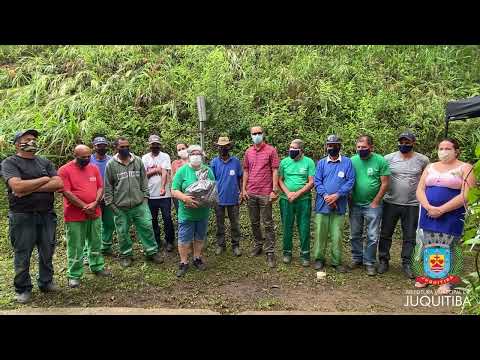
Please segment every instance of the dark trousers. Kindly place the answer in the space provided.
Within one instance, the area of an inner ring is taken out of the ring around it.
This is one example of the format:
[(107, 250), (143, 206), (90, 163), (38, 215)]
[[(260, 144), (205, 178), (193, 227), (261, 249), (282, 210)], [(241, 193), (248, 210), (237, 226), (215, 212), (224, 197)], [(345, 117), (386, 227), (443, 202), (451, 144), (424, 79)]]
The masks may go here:
[[(274, 253), (276, 240), (275, 233), (274, 223), (272, 215), (272, 203), (270, 200), (268, 195), (265, 196), (249, 194), (249, 198), (247, 203), (251, 225), (254, 238), (254, 248), (261, 248), (264, 246), (265, 253)], [(262, 222), (265, 229), (265, 239), (263, 237), (260, 224)]]
[(390, 250), (392, 242), (392, 237), (399, 218), (401, 220), (401, 224), (403, 236), (403, 241), (401, 255), (403, 265), (409, 265), (413, 250), (415, 246), (416, 232), (418, 222), (419, 206), (411, 206), (397, 205), (384, 202), (382, 222), (381, 232), (378, 251), (380, 262), (388, 262), (390, 259)]
[(216, 210), (216, 219), (217, 229), (216, 233), (217, 245), (221, 247), (225, 247), (225, 210), (227, 210), (228, 217), (230, 221), (232, 243), (232, 247), (238, 247), (239, 245), (241, 235), (240, 231), (239, 218), (239, 205), (233, 205), (227, 206), (217, 205)]
[(12, 246), (14, 250), (14, 265), (15, 273), (14, 282), (15, 292), (20, 293), (33, 290), (29, 271), (31, 255), (35, 245), (38, 249), (39, 261), (39, 276), (37, 279), (38, 287), (43, 288), (52, 282), (54, 273), (52, 259), (54, 253), (56, 241), (55, 236), (56, 232), (57, 218), (55, 212), (45, 213), (17, 213), (9, 212), (9, 233)]
[(171, 198), (165, 198), (161, 199), (149, 199), (148, 203), (152, 217), (152, 224), (156, 241), (160, 249), (161, 248), (160, 229), (158, 219), (159, 210), (161, 211), (165, 235), (165, 242), (172, 244), (174, 243), (174, 229), (172, 220), (171, 215)]

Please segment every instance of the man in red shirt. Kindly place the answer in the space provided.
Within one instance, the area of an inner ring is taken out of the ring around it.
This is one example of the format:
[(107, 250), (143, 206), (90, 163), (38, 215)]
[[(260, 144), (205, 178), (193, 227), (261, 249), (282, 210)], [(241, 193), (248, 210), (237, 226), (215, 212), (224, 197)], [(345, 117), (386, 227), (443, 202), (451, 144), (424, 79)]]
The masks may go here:
[(275, 267), (275, 236), (273, 219), (272, 214), (272, 202), (278, 198), (278, 176), (279, 160), (277, 150), (272, 146), (265, 143), (263, 136), (263, 129), (260, 127), (251, 127), (251, 136), (254, 144), (246, 151), (243, 164), (244, 171), (242, 193), (242, 198), (247, 201), (249, 213), (255, 244), (250, 256), (259, 256), (262, 252), (263, 242), (263, 238), (260, 226), (260, 220), (262, 220), (265, 230), (265, 250), (269, 267)]
[(64, 216), (67, 246), (67, 257), (68, 267), (67, 272), (70, 287), (78, 287), (83, 273), (83, 251), (86, 240), (90, 270), (98, 276), (111, 276), (110, 272), (104, 269), (104, 259), (101, 252), (101, 237), (102, 225), (100, 204), (103, 194), (103, 181), (98, 169), (95, 165), (90, 164), (91, 149), (84, 145), (77, 145), (74, 151), (75, 159), (61, 167), (58, 172), (64, 183), (63, 191), (64, 201)]

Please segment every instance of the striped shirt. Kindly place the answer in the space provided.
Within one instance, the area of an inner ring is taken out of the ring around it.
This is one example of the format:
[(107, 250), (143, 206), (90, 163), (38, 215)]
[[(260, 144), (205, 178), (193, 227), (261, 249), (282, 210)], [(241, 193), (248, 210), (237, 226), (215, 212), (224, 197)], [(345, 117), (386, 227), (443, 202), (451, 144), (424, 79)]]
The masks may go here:
[(279, 160), (277, 151), (273, 146), (263, 143), (258, 150), (253, 144), (246, 152), (243, 163), (243, 168), (248, 172), (247, 193), (255, 195), (269, 195), (273, 190), (273, 178), (272, 171), (279, 168)]

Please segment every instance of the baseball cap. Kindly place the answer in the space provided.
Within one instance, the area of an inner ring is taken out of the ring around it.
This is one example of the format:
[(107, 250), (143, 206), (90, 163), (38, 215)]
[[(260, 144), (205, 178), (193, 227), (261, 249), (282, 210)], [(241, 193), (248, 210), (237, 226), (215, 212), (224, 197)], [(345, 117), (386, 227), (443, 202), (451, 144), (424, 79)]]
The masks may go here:
[(97, 137), (95, 137), (93, 141), (93, 145), (104, 144), (108, 145), (108, 142), (105, 137), (99, 136)]
[(156, 143), (160, 144), (161, 143), (160, 138), (158, 135), (151, 135), (148, 139), (148, 143), (151, 144)]
[(336, 135), (330, 135), (327, 137), (326, 144), (341, 144), (341, 139)]
[(26, 130), (18, 131), (15, 135), (13, 143), (15, 144), (21, 137), (25, 135), (30, 134), (36, 137), (37, 138), (39, 134), (38, 131), (37, 131), (33, 129), (28, 129), (30, 130)]
[(407, 139), (411, 141), (415, 141), (416, 139), (415, 135), (412, 132), (408, 131), (404, 131), (399, 135), (398, 140), (402, 139), (403, 138)]
[(227, 137), (219, 137), (217, 143), (217, 145), (222, 146), (231, 144), (231, 142), (229, 138)]

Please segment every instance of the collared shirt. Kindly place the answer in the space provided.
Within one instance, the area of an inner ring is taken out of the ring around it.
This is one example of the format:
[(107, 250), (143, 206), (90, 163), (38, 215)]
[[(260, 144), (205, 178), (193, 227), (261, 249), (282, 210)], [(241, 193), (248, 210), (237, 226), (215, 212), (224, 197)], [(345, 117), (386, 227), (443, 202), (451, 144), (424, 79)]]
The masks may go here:
[[(164, 152), (160, 152), (156, 157), (151, 152), (144, 155), (143, 154), (142, 161), (147, 172), (157, 166), (166, 170), (171, 170), (171, 165), (170, 156)], [(171, 198), (171, 193), (168, 172), (167, 174), (167, 182), (165, 186), (165, 194), (162, 196), (160, 196), (160, 192), (162, 181), (162, 176), (158, 174), (152, 176), (148, 179), (149, 195), (149, 199), (156, 199)]]
[(243, 175), (243, 170), (239, 159), (233, 156), (229, 157), (226, 162), (221, 158), (217, 156), (211, 162), (211, 168), (217, 182), (217, 186), (219, 197), (219, 204), (223, 206), (238, 205), (239, 201), (239, 190), (241, 186), (240, 179)]
[[(279, 177), (282, 177), (285, 185), (289, 191), (293, 192), (298, 191), (304, 187), (308, 183), (309, 177), (313, 177), (315, 174), (315, 164), (313, 160), (307, 156), (303, 155), (301, 159), (295, 160), (289, 157), (284, 158), (280, 163), (279, 172)], [(298, 200), (311, 199), (311, 191), (308, 191), (298, 198)], [(284, 199), (288, 199), (283, 191), (282, 191), (279, 196)]]
[(245, 153), (243, 164), (243, 168), (248, 171), (247, 193), (255, 195), (269, 195), (273, 190), (273, 176), (272, 171), (279, 168), (279, 160), (277, 150), (272, 146), (263, 142), (258, 150), (253, 144)]
[[(340, 161), (328, 161), (328, 156), (318, 161), (314, 179), (315, 188), (317, 193), (315, 211), (318, 213), (328, 214), (332, 212), (340, 214), (345, 214), (347, 206), (347, 198), (353, 187), (355, 180), (355, 173), (353, 165), (351, 161), (348, 157), (339, 158)], [(325, 202), (324, 197), (326, 195), (331, 195), (337, 193), (340, 195), (336, 202), (337, 208), (333, 209)]]
[(327, 163), (330, 162), (340, 162), (342, 161), (342, 157), (340, 154), (339, 157), (335, 160), (331, 159), (331, 158), (328, 154), (327, 159)]
[[(62, 192), (66, 191), (70, 192), (82, 201), (87, 204), (95, 202), (98, 189), (103, 188), (103, 182), (98, 168), (94, 164), (89, 164), (83, 168), (81, 168), (77, 165), (75, 160), (73, 160), (59, 168), (58, 175), (62, 178), (64, 185)], [(84, 221), (88, 219), (84, 211), (71, 203), (65, 196), (64, 198), (64, 222), (71, 222)], [(101, 214), (100, 206), (97, 206), (95, 213), (95, 219), (102, 215)]]
[(101, 160), (99, 160), (96, 158), (96, 154), (92, 154), (90, 160), (90, 162), (98, 168), (103, 181), (105, 172), (106, 166), (108, 162), (111, 158), (111, 156), (107, 155), (106, 154), (105, 159)]

